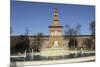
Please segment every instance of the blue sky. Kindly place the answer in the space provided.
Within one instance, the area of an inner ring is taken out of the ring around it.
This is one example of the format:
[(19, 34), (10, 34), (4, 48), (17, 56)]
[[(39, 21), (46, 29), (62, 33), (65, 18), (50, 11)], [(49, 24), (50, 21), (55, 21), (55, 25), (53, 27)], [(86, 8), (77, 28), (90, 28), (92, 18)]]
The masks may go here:
[(39, 32), (41, 32), (47, 35), (49, 32), (48, 25), (49, 27), (52, 23), (53, 17), (53, 12), (54, 8), (58, 8), (60, 24), (63, 26), (65, 26), (65, 24), (69, 24), (72, 27), (74, 27), (78, 22), (81, 26), (81, 33), (82, 35), (86, 35), (90, 34), (89, 23), (95, 19), (95, 8), (94, 6), (84, 5), (78, 5), (66, 4), (62, 4), (46, 3), (30, 2), (16, 1), (12, 1), (11, 4), (11, 24), (13, 31), (14, 34), (18, 35), (25, 34), (25, 30), (27, 26), (29, 30), (29, 34), (35, 34)]

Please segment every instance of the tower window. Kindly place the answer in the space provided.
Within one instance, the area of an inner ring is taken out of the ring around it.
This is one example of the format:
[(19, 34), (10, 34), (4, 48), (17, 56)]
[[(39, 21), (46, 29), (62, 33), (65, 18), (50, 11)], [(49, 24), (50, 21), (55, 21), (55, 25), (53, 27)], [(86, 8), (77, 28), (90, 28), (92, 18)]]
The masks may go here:
[(57, 16), (56, 13), (55, 16)]

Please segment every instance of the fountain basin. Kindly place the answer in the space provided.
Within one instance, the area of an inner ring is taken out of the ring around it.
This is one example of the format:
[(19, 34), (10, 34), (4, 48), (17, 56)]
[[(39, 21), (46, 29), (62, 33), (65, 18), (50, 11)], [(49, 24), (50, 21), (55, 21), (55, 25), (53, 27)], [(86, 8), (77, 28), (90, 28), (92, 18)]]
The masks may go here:
[(40, 53), (41, 56), (48, 56), (46, 57), (51, 56), (62, 56), (69, 55), (69, 50), (65, 48), (44, 48), (46, 49), (42, 49)]

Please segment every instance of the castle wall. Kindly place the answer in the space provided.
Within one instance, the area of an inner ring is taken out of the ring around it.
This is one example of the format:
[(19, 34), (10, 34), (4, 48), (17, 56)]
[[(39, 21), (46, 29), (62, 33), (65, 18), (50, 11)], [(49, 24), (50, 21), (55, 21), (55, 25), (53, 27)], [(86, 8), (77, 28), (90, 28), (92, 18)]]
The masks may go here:
[[(90, 38), (92, 36), (88, 35), (88, 36), (83, 35), (81, 36), (77, 36), (78, 46), (78, 47), (82, 47), (82, 44), (83, 40), (87, 39), (85, 38)], [(41, 37), (43, 38), (42, 48), (47, 48), (49, 45), (49, 36), (45, 36)], [(11, 42), (11, 45), (15, 46), (16, 42), (18, 42), (19, 38), (18, 40), (19, 36), (11, 36), (11, 40), (10, 38)], [(28, 36), (29, 38), (30, 43), (30, 47), (32, 47), (34, 45), (34, 41), (35, 37), (33, 36)], [(65, 46), (63, 47), (68, 47), (68, 44), (69, 40), (66, 36), (67, 39), (64, 38), (64, 35), (63, 37), (63, 44), (61, 44)]]

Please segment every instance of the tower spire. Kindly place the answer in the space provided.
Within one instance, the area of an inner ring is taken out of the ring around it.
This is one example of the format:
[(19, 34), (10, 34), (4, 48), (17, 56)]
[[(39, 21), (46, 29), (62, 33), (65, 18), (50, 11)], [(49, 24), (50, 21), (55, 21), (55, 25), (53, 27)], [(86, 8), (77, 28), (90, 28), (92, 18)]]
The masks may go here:
[(58, 13), (58, 8), (54, 8), (54, 13), (53, 22), (52, 26), (60, 26), (59, 22)]
[(49, 41), (49, 45), (50, 43), (49, 47), (55, 47), (53, 48), (59, 47), (63, 47), (63, 43), (62, 32), (62, 27), (59, 23), (58, 14), (58, 9), (56, 8), (54, 8), (54, 13), (53, 22), (51, 26), (49, 26), (50, 36)]
[(58, 9), (56, 8), (54, 8), (54, 20), (57, 21), (58, 19)]

